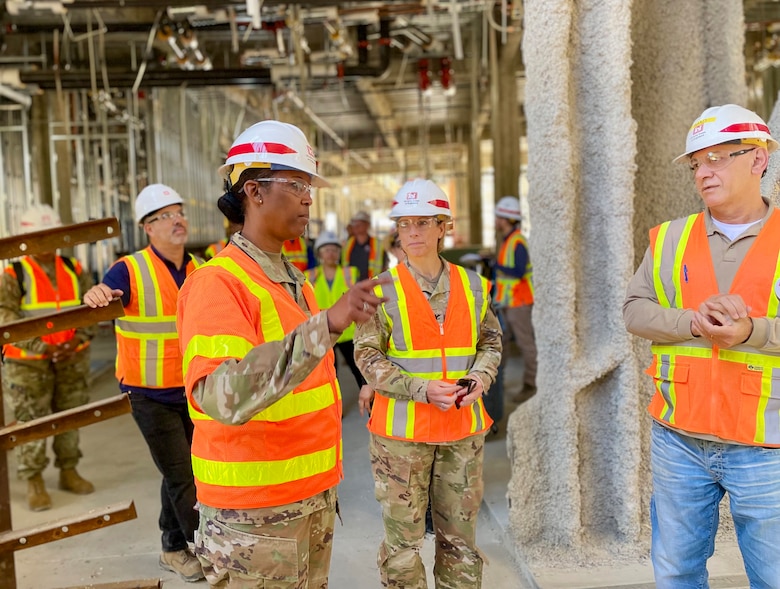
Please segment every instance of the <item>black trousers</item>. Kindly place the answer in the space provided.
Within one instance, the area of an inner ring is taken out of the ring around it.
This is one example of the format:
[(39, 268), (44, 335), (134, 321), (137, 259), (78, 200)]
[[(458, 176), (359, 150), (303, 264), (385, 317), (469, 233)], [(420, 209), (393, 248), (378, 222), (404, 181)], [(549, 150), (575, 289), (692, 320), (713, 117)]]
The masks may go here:
[(130, 393), (132, 414), (147, 444), (154, 462), (163, 478), (161, 486), (161, 509), (159, 519), (159, 526), (162, 533), (162, 550), (166, 552), (178, 551), (187, 548), (187, 543), (194, 541), (194, 533), (198, 526), (199, 518), (198, 513), (195, 509), (196, 496), (191, 459), (191, 448), (193, 425), (190, 419), (186, 402), (171, 404), (158, 402), (138, 393)]

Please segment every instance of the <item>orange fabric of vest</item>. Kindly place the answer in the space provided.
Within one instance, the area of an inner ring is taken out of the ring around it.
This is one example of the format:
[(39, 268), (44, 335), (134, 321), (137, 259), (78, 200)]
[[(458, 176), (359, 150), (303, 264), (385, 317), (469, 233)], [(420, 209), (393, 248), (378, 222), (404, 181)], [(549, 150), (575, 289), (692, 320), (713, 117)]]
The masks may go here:
[[(59, 303), (66, 303), (69, 308), (80, 304), (81, 294), (78, 287), (78, 277), (81, 271), (81, 265), (74, 260), (74, 270), (70, 271), (63, 262), (61, 256), (56, 256), (55, 263), (56, 286), (52, 284), (47, 274), (31, 256), (26, 256), (23, 261), (32, 267), (33, 275), (29, 278), (34, 282), (37, 300), (31, 302), (32, 306), (48, 303), (55, 303), (55, 308), (50, 309), (51, 314), (61, 309)], [(49, 354), (40, 354), (32, 353), (7, 343), (3, 348), (3, 353), (7, 358), (32, 360), (50, 358)], [(57, 345), (73, 340), (76, 329), (70, 329), (40, 336), (41, 341), (51, 345)], [(17, 277), (12, 265), (4, 269), (7, 274)], [(32, 316), (25, 313), (24, 299), (32, 293), (26, 293), (23, 297), (21, 310), (28, 317)], [(77, 349), (77, 352), (89, 346), (89, 342), (82, 342)]]
[[(124, 337), (120, 333), (116, 333), (118, 352), (117, 350), (116, 376), (117, 380), (127, 385), (149, 388), (170, 388), (183, 386), (182, 357), (177, 339), (166, 340), (162, 348), (157, 350), (155, 358), (163, 360), (162, 382), (152, 384), (145, 382), (142, 376), (141, 365), (144, 361), (142, 340)], [(162, 304), (162, 315), (175, 317), (179, 288), (164, 261), (159, 258), (150, 247), (145, 248), (151, 258), (155, 284)], [(131, 295), (129, 304), (124, 309), (126, 317), (140, 317), (138, 291), (144, 286), (137, 283), (134, 270), (127, 258), (122, 258), (116, 262), (126, 264), (129, 275)], [(196, 269), (191, 257), (186, 266), (186, 272), (188, 276)], [(146, 296), (155, 296), (147, 291)]]
[(290, 263), (303, 272), (305, 272), (308, 268), (308, 257), (307, 246), (304, 237), (300, 237), (293, 240), (288, 240), (283, 242), (283, 253)]
[[(336, 447), (336, 467), (317, 474), (281, 484), (258, 484), (251, 486), (212, 485), (196, 479), (198, 500), (206, 505), (224, 509), (260, 508), (282, 505), (311, 497), (336, 485), (343, 477), (341, 437), (341, 404), (332, 348), (307, 378), (288, 395), (295, 395), (325, 385), (329, 386), (333, 395), (333, 403), (324, 408), (308, 412), (280, 421), (266, 421), (257, 417), (244, 424), (225, 425), (212, 419), (193, 419), (194, 427), (192, 450), (193, 457), (223, 463), (243, 462), (252, 463), (287, 460)], [(246, 339), (254, 346), (263, 344), (263, 324), (268, 321), (257, 299), (240, 279), (226, 269), (208, 263), (198, 270), (183, 286), (178, 317), (182, 349), (186, 349), (192, 337), (237, 337)], [(283, 285), (271, 281), (260, 266), (235, 245), (229, 244), (219, 256), (230, 258), (243, 269), (251, 280), (271, 294), (284, 333), (288, 334), (309, 318)], [(193, 387), (226, 360), (242, 360), (229, 356), (210, 359), (196, 354), (188, 364), (185, 379), (186, 394), (192, 411), (202, 413), (192, 395)], [(312, 315), (319, 312), (311, 286), (307, 283), (303, 287), (303, 293)], [(213, 313), (219, 307), (220, 314)]]
[[(709, 358), (678, 352), (670, 369), (662, 364), (671, 360), (656, 353), (647, 373), (655, 378), (656, 390), (648, 408), (653, 417), (685, 431), (713, 435), (723, 439), (751, 445), (780, 446), (780, 429), (776, 422), (772, 427), (767, 423), (766, 440), (757, 440), (757, 421), (766, 412), (777, 414), (780, 410), (780, 389), (776, 398), (762, 399), (762, 367), (735, 360), (741, 353), (734, 350), (721, 350), (715, 345)], [(750, 317), (766, 317), (770, 297), (776, 297), (774, 281), (780, 248), (780, 210), (776, 210), (759, 233), (736, 273), (728, 293), (739, 294), (750, 309)], [(682, 308), (698, 310), (702, 302), (719, 291), (708, 240), (703, 212), (694, 223), (682, 259), (680, 281)], [(758, 356), (762, 353), (752, 348), (736, 346)], [(674, 402), (670, 402), (670, 380), (674, 388)], [(658, 232), (655, 227), (651, 232), (652, 245)], [(761, 402), (769, 402), (764, 411), (759, 406)], [(664, 378), (659, 377), (663, 374), (672, 374)]]
[[(444, 375), (442, 380), (451, 383), (458, 379), (447, 376), (447, 365), (446, 348), (474, 348), (472, 326), (465, 319), (469, 314), (464, 285), (458, 272), (452, 266), (450, 272), (450, 292), (443, 326), (439, 324), (426, 297), (405, 265), (396, 266), (399, 278), (394, 286), (403, 290), (409, 311), (415, 317), (407, 327), (411, 336), (412, 349), (419, 352), (440, 351)], [(493, 422), (485, 410), (481, 397), (471, 405), (456, 408), (453, 404), (446, 412), (430, 404), (412, 401), (411, 411), (406, 411), (407, 415), (413, 411), (414, 419), (411, 438), (388, 434), (388, 420), (394, 418), (388, 414), (393, 404), (390, 399), (377, 391), (374, 400), (368, 424), (368, 430), (379, 436), (408, 441), (435, 443), (456, 441), (487, 430)], [(393, 330), (402, 329), (401, 325), (393, 325)], [(475, 419), (479, 426), (474, 427)]]

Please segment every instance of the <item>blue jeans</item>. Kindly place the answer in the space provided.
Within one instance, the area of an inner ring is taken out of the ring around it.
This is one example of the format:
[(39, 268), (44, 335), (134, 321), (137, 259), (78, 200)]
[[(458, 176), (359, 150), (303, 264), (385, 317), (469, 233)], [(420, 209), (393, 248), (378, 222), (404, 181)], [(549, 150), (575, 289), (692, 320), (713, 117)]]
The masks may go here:
[(709, 587), (706, 563), (714, 551), (715, 537), (719, 521), (719, 504), (725, 493), (729, 493), (730, 509), (751, 589), (778, 589), (780, 585), (780, 449), (775, 449), (705, 441), (680, 434), (654, 422), (651, 437), (651, 458), (653, 489), (651, 504), (652, 542), (652, 561), (657, 589), (703, 589)]

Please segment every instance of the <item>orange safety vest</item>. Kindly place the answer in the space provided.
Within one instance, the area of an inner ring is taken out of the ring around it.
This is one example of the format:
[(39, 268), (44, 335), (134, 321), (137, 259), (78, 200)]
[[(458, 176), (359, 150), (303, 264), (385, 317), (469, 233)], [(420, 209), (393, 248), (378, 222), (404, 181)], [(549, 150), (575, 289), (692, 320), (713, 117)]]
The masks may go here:
[(224, 249), (227, 244), (228, 240), (227, 239), (223, 239), (210, 245), (205, 249), (204, 255), (207, 260), (212, 258), (218, 253)]
[[(115, 329), (117, 344), (116, 378), (125, 385), (149, 388), (171, 388), (183, 386), (182, 361), (175, 321), (177, 300), (179, 288), (164, 261), (157, 256), (149, 246), (116, 262), (126, 264), (129, 273), (131, 297), (130, 302), (124, 309), (125, 315), (115, 320)], [(191, 256), (185, 270), (188, 276), (201, 263)]]
[(302, 236), (295, 239), (283, 241), (282, 252), (291, 264), (303, 272), (305, 272), (308, 268), (308, 247), (305, 240)]
[[(532, 281), (533, 270), (529, 255), (523, 278), (518, 278), (504, 275), (501, 271), (497, 271), (496, 282), (496, 305), (503, 307), (514, 307), (530, 305), (534, 303), (534, 293)], [(506, 267), (515, 267), (515, 251), (518, 244), (522, 244), (527, 249), (527, 242), (519, 229), (514, 229), (503, 242), (497, 255), (497, 264)]]
[[(253, 348), (266, 342), (280, 340), (309, 318), (283, 286), (270, 280), (261, 267), (234, 244), (229, 244), (218, 257), (211, 260), (188, 279), (181, 291), (178, 318), (186, 369), (185, 384), (194, 429), (191, 453), (198, 500), (205, 505), (225, 509), (248, 509), (283, 505), (311, 497), (336, 485), (343, 478), (341, 430), (341, 394), (335, 370), (332, 348), (299, 386), (243, 424), (225, 425), (203, 413), (191, 395), (195, 385), (226, 361), (241, 360)], [(305, 282), (302, 291), (312, 315), (319, 312), (311, 285)], [(213, 311), (216, 307), (223, 309), (217, 316)]]
[[(747, 445), (780, 446), (780, 380), (776, 376), (780, 370), (780, 353), (763, 352), (744, 344), (721, 350), (704, 337), (684, 342), (652, 345), (653, 361), (647, 372), (655, 380), (655, 392), (648, 409), (655, 419), (685, 431), (706, 434)], [(650, 230), (650, 245), (653, 258), (654, 285), (659, 304), (663, 307), (683, 309), (698, 309), (701, 303), (719, 290), (708, 241), (703, 212), (660, 225)], [(729, 292), (739, 294), (750, 308), (750, 316), (775, 318), (778, 314), (778, 288), (780, 277), (780, 210), (775, 210), (759, 233), (735, 275)]]
[[(369, 245), (370, 243), (368, 266), (368, 277), (371, 278), (380, 274), (383, 270), (384, 253), (381, 243), (375, 237), (369, 236)], [(349, 266), (351, 262), (350, 258), (356, 243), (355, 237), (350, 237), (346, 243), (342, 253), (342, 266)]]
[[(20, 303), (22, 318), (31, 318), (50, 314), (60, 310), (81, 305), (81, 295), (79, 284), (79, 277), (82, 271), (81, 264), (74, 258), (70, 258), (71, 268), (66, 264), (61, 256), (55, 256), (55, 270), (56, 284), (52, 284), (47, 274), (32, 256), (26, 256), (19, 261), (23, 274), (23, 287), (24, 293)], [(36, 360), (48, 359), (51, 355), (44, 353), (35, 353), (7, 344), (3, 348), (3, 353), (7, 359)], [(74, 339), (76, 329), (70, 329), (40, 336), (42, 341), (51, 345), (61, 344)], [(14, 266), (8, 266), (4, 271), (18, 280)], [(82, 350), (89, 346), (89, 342), (83, 342), (77, 346), (76, 351)]]
[[(450, 264), (450, 293), (443, 326), (438, 323), (424, 294), (405, 265), (398, 265), (387, 272), (395, 279), (392, 285), (377, 286), (377, 291), (389, 299), (382, 307), (391, 328), (391, 334), (388, 342), (387, 359), (396, 365), (408, 376), (452, 382), (467, 375), (475, 360), (481, 324), (485, 317), (489, 303), (489, 287), (486, 279), (457, 265)], [(493, 422), (485, 410), (482, 399), (459, 409), (452, 406), (446, 413), (431, 404), (389, 398), (377, 390), (368, 424), (369, 431), (382, 437), (419, 442), (438, 443), (456, 441), (487, 430)]]
[[(319, 308), (323, 310), (329, 308), (352, 286), (358, 281), (358, 269), (350, 266), (341, 266), (337, 268), (333, 281), (329, 284), (324, 274), (322, 267), (319, 266), (306, 271), (307, 278), (313, 286), (315, 295)], [(355, 327), (353, 322), (342, 334), (336, 342), (339, 343), (352, 340), (354, 335)]]

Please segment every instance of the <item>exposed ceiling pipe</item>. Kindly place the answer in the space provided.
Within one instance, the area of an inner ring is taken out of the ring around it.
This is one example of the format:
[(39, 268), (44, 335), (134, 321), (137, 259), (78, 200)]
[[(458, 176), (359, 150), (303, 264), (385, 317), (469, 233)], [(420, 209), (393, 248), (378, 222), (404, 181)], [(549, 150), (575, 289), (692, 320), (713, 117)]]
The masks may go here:
[(32, 101), (31, 97), (4, 84), (0, 83), (0, 95), (13, 101), (29, 109), (31, 107)]
[(341, 148), (348, 151), (351, 158), (358, 162), (365, 170), (371, 170), (371, 164), (361, 155), (353, 151), (348, 149), (346, 142), (326, 123), (304, 103), (302, 99), (292, 90), (286, 91), (286, 97), (296, 105), (304, 114), (334, 141)]

